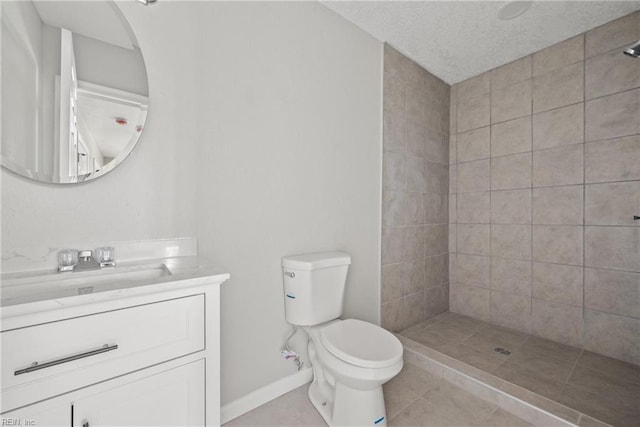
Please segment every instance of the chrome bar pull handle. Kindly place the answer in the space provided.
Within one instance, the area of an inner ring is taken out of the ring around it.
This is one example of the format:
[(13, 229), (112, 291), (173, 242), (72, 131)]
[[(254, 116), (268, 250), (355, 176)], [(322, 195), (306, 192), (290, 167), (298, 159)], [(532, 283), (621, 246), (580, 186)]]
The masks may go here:
[(118, 348), (118, 345), (110, 345), (106, 344), (101, 347), (97, 349), (88, 351), (65, 357), (48, 362), (42, 363), (34, 362), (28, 367), (23, 369), (17, 370), (14, 373), (15, 376), (39, 370), (58, 365), (77, 360), (88, 357), (107, 352), (115, 350)]

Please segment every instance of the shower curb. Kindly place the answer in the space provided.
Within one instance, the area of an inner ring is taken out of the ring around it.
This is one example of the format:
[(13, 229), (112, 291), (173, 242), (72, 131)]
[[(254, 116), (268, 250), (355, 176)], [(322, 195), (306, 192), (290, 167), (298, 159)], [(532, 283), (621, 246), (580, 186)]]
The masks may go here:
[(404, 347), (404, 357), (406, 362), (411, 363), (426, 371), (458, 386), (481, 399), (496, 405), (504, 410), (513, 414), (536, 426), (570, 426), (593, 427), (611, 427), (610, 425), (573, 409), (567, 407), (474, 367), (427, 347), (401, 335), (395, 334)]

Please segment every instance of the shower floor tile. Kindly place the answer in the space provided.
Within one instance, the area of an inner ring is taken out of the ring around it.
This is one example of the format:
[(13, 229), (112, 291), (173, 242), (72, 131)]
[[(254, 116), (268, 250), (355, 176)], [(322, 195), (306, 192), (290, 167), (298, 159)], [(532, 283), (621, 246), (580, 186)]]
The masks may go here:
[(638, 426), (640, 418), (640, 366), (635, 365), (505, 328), (492, 325), (464, 316), (447, 312), (404, 331), (399, 334), (418, 343), (522, 388), (527, 391), (547, 398), (573, 409), (615, 426)]

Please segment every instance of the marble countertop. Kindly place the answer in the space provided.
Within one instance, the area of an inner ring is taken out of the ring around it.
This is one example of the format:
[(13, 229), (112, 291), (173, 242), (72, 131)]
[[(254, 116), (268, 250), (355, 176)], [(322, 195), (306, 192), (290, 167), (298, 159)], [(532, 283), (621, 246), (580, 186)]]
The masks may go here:
[(78, 272), (59, 273), (55, 270), (45, 270), (2, 274), (0, 286), (0, 318), (5, 320), (9, 317), (69, 307), (96, 303), (210, 284), (220, 284), (229, 279), (228, 274), (195, 256), (184, 256), (132, 261), (119, 263), (116, 267)]

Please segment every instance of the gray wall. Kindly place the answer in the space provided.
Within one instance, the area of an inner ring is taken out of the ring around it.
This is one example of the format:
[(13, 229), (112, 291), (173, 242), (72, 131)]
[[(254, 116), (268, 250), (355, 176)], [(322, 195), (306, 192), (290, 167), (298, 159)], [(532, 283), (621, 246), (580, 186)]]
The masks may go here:
[(640, 225), (631, 218), (640, 211), (640, 61), (623, 55), (620, 48), (640, 38), (640, 11), (466, 81), (452, 87), (450, 210), (451, 310), (460, 313), (631, 362), (640, 363)]
[[(379, 323), (380, 297), (380, 222), (382, 127), (382, 46), (377, 40), (318, 3), (293, 3), (197, 2), (202, 21), (202, 58), (198, 61), (203, 77), (199, 117), (202, 128), (198, 153), (197, 214), (199, 250), (231, 274), (231, 279), (222, 286), (222, 402), (228, 403), (296, 371), (295, 365), (281, 357), (280, 351), (292, 327), (285, 320), (281, 257), (294, 254), (332, 250), (343, 250), (352, 256), (346, 287), (344, 316)], [(300, 331), (292, 343), (308, 367), (305, 332)]]
[(393, 331), (399, 331), (448, 309), (448, 249), (447, 245), (448, 177), (449, 86), (386, 44), (384, 54), (384, 126), (382, 236), (382, 326)]

